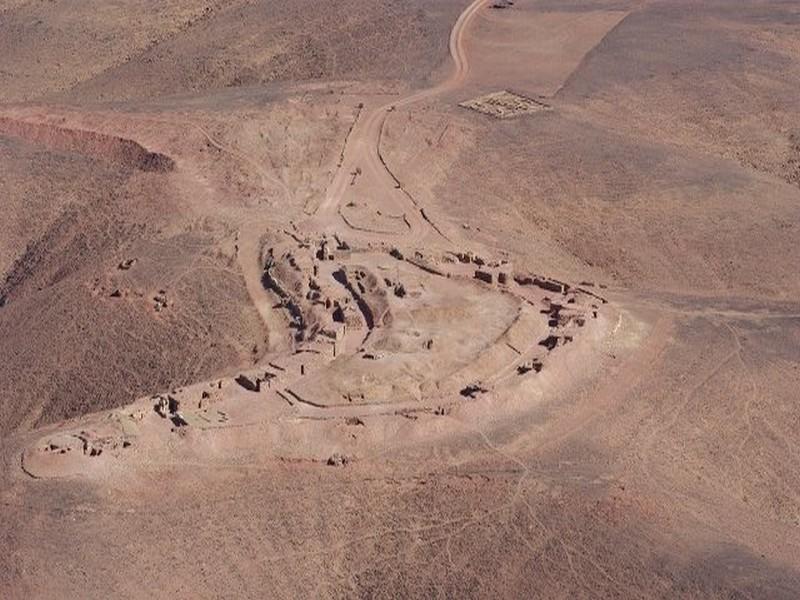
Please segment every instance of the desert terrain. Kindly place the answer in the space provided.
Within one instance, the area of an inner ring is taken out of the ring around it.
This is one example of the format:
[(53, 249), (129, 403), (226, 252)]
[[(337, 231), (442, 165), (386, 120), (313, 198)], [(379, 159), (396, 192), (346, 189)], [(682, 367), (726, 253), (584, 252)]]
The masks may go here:
[(785, 0), (582, 0), (290, 0), (84, 2), (0, 0), (0, 459), (0, 598), (800, 598), (800, 94), (800, 5)]

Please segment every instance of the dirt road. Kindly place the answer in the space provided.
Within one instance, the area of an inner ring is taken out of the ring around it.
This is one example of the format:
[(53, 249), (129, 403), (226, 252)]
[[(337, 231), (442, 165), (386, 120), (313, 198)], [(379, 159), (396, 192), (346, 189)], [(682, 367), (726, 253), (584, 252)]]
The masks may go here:
[(325, 198), (316, 213), (314, 223), (318, 225), (336, 217), (337, 210), (340, 206), (350, 187), (353, 173), (359, 172), (364, 180), (369, 182), (368, 192), (374, 196), (385, 195), (402, 207), (411, 227), (411, 239), (418, 241), (432, 226), (410, 196), (406, 194), (395, 178), (387, 169), (380, 155), (380, 140), (387, 117), (395, 109), (408, 106), (439, 95), (463, 85), (469, 73), (469, 64), (465, 47), (465, 39), (470, 24), (486, 0), (475, 0), (461, 14), (454, 25), (449, 40), (449, 48), (454, 70), (448, 78), (435, 86), (369, 110), (355, 125), (344, 151), (344, 159), (327, 191)]

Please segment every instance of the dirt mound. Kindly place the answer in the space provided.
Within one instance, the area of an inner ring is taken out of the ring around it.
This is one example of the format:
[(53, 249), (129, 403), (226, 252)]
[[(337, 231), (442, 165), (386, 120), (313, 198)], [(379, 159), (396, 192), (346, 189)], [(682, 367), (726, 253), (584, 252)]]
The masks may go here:
[(245, 364), (263, 349), (265, 335), (233, 258), (216, 252), (218, 231), (162, 236), (155, 227), (136, 224), (143, 217), (158, 224), (146, 211), (129, 211), (132, 196), (149, 192), (141, 187), (126, 193), (114, 192), (82, 207), (70, 206), (17, 260), (0, 287), (0, 353), (5, 357), (0, 366), (5, 391), (0, 402), (3, 431), (74, 416), (100, 408), (123, 405), (141, 394), (185, 383)]
[(163, 154), (149, 151), (135, 141), (98, 132), (58, 127), (47, 123), (37, 123), (0, 116), (0, 135), (13, 136), (54, 151), (65, 152), (73, 152), (101, 160), (115, 163), (120, 166), (150, 172), (164, 173), (173, 170), (175, 166), (173, 159)]

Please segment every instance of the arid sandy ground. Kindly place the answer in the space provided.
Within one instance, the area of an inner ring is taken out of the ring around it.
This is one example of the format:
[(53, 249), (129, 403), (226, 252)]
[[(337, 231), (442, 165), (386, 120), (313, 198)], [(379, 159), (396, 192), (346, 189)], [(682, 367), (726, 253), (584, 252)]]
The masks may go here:
[(800, 596), (800, 407), (800, 294), (798, 227), (800, 220), (800, 8), (793, 2), (515, 0), (216, 2), (44, 3), (0, 0), (0, 194), (5, 214), (0, 258), (0, 598), (438, 597), (453, 598), (795, 598)]

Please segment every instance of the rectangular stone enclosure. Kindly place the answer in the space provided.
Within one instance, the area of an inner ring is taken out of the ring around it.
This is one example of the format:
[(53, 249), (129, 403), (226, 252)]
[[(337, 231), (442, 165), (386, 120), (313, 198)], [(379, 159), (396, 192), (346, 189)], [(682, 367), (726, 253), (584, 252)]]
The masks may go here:
[(533, 99), (506, 90), (502, 90), (462, 102), (458, 105), (501, 119), (510, 118), (524, 114), (534, 113), (550, 109), (548, 105)]

